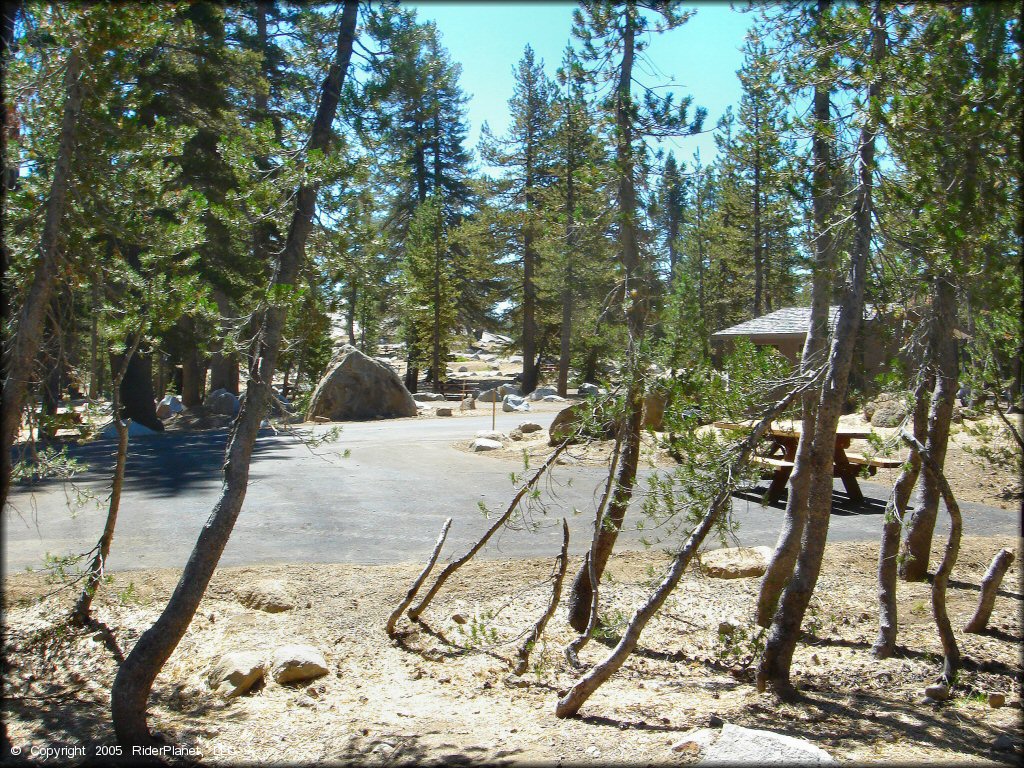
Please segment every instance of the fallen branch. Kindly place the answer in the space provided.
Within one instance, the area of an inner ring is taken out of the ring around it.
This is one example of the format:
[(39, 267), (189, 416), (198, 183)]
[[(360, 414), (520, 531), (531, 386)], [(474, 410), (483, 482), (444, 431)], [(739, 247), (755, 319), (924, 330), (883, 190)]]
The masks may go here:
[(394, 637), (396, 623), (405, 609), (410, 605), (418, 591), (428, 576), (435, 564), (445, 541), (453, 519), (449, 516), (444, 523), (438, 539), (425, 567), (414, 582), (399, 605), (390, 615), (386, 625), (386, 631), (389, 636)]
[(563, 539), (561, 551), (557, 558), (551, 597), (548, 606), (520, 647), (517, 653), (517, 660), (513, 669), (514, 674), (520, 675), (527, 671), (530, 653), (540, 639), (548, 622), (554, 613), (559, 602), (568, 559), (569, 531), (567, 520), (563, 516)]
[(901, 439), (911, 447), (916, 449), (924, 466), (937, 482), (945, 504), (950, 516), (950, 530), (942, 561), (934, 576), (932, 586), (932, 607), (944, 654), (944, 662), (942, 678), (947, 685), (952, 685), (960, 660), (960, 654), (946, 608), (946, 589), (951, 572), (957, 559), (962, 529), (962, 517), (957, 503), (942, 470), (928, 452), (923, 444), (904, 430), (901, 434)]
[(448, 578), (466, 563), (484, 546), (494, 533), (506, 523), (526, 493), (532, 489), (554, 463), (561, 454), (568, 447), (571, 438), (566, 438), (552, 453), (530, 479), (519, 489), (503, 514), (464, 555), (446, 566), (419, 604), (410, 609), (408, 613), (409, 617), (414, 620), (419, 617)]
[(985, 631), (994, 606), (996, 595), (1005, 574), (1014, 560), (1014, 553), (1009, 549), (1004, 548), (999, 551), (994, 558), (981, 583), (981, 589), (978, 606), (974, 615), (964, 628), (964, 632), (977, 634)]
[(557, 702), (555, 716), (562, 718), (573, 716), (594, 692), (619, 669), (634, 649), (643, 630), (674, 589), (694, 555), (725, 510), (730, 506), (734, 483), (733, 478), (748, 462), (756, 446), (772, 420), (798, 395), (814, 384), (821, 372), (817, 371), (801, 386), (791, 391), (766, 413), (746, 438), (735, 446), (736, 455), (729, 466), (727, 481), (712, 500), (708, 511), (690, 535), (681, 551), (677, 553), (665, 578), (643, 606), (635, 612), (619, 642), (606, 659), (595, 666), (584, 676)]

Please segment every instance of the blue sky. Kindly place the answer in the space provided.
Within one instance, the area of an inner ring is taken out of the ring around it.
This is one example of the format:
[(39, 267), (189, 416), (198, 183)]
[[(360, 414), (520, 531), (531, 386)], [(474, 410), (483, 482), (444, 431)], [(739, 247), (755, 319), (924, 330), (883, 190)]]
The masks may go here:
[[(570, 36), (573, 2), (443, 2), (428, 0), (407, 3), (417, 9), (419, 19), (435, 21), (453, 60), (463, 66), (461, 86), (472, 97), (469, 103), (470, 145), (475, 148), (484, 120), (498, 136), (503, 134), (508, 124), (507, 102), (513, 90), (513, 68), (522, 55), (524, 46), (529, 43), (553, 77)], [(674, 83), (672, 90), (679, 95), (693, 95), (695, 105), (706, 107), (709, 115), (704, 128), (712, 128), (727, 106), (739, 104), (740, 88), (736, 73), (742, 62), (741, 48), (745, 34), (753, 20), (753, 14), (733, 10), (727, 2), (693, 3), (696, 13), (684, 26), (655, 37), (647, 51), (655, 70), (638, 74), (647, 85)], [(677, 157), (688, 161), (699, 147), (704, 163), (715, 158), (714, 138), (708, 133), (673, 141)]]

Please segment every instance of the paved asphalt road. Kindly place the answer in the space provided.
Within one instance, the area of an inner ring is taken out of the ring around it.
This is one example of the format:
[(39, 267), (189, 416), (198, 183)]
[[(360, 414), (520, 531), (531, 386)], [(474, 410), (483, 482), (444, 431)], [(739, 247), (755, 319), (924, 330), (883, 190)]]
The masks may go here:
[[(258, 439), (246, 501), (222, 560), (224, 565), (288, 562), (375, 563), (421, 561), (429, 554), (445, 517), (455, 518), (442, 559), (465, 550), (489, 525), (478, 508), (479, 501), (499, 515), (514, 492), (508, 473), (522, 470), (521, 463), (457, 451), (452, 442), (472, 439), (476, 430), (490, 428), (489, 412), (465, 417), (346, 423), (339, 441), (311, 449), (294, 436), (265, 430)], [(109, 563), (110, 570), (183, 566), (220, 490), (220, 473), (226, 430), (197, 433), (174, 432), (132, 439), (117, 532)], [(68, 506), (74, 492), (62, 483), (46, 482), (11, 495), (15, 511), (3, 514), (4, 573), (41, 565), (44, 555), (84, 552), (93, 546), (102, 528), (106, 509), (86, 504), (73, 517)], [(555, 475), (561, 482), (546, 514), (531, 515), (542, 527), (538, 533), (501, 531), (482, 553), (484, 557), (507, 558), (555, 555), (560, 541), (559, 519), (570, 516), (572, 552), (581, 553), (589, 545), (596, 494), (602, 479), (601, 468), (561, 466)], [(830, 530), (830, 540), (876, 540), (888, 487), (862, 482), (867, 503), (851, 508), (837, 491)], [(781, 527), (784, 504), (762, 507), (756, 494), (734, 500), (734, 519), (739, 523), (738, 538), (742, 545), (774, 545)], [(76, 484), (105, 497), (116, 441), (104, 439), (70, 451), (91, 466)], [(1016, 533), (1016, 516), (1007, 511), (963, 503), (966, 534)], [(523, 414), (498, 414), (498, 429), (506, 432), (524, 420)], [(638, 532), (629, 529), (620, 536), (620, 547), (641, 548)], [(527, 417), (547, 427), (554, 413), (537, 413)]]

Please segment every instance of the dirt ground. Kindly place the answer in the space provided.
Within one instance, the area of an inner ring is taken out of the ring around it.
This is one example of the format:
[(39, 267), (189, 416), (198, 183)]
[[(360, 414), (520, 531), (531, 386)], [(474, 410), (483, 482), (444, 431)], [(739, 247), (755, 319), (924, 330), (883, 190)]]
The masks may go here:
[[(394, 566), (300, 565), (218, 570), (193, 624), (157, 681), (150, 707), (152, 727), (208, 764), (353, 762), (373, 764), (444, 763), (685, 764), (695, 757), (672, 750), (688, 730), (721, 720), (806, 738), (845, 763), (1015, 764), (1021, 752), (994, 749), (1001, 734), (1017, 740), (1021, 721), (1021, 579), (1019, 539), (966, 537), (949, 592), (949, 610), (965, 662), (951, 701), (925, 704), (922, 691), (941, 671), (941, 649), (933, 626), (928, 584), (899, 584), (899, 654), (881, 662), (869, 654), (876, 631), (876, 544), (831, 544), (793, 666), (794, 678), (807, 697), (797, 705), (780, 705), (754, 688), (752, 668), (757, 635), (750, 620), (760, 579), (715, 580), (691, 571), (641, 638), (640, 647), (619, 673), (595, 693), (576, 719), (558, 720), (553, 713), (556, 697), (578, 678), (561, 651), (573, 636), (561, 605), (523, 676), (511, 676), (508, 662), (549, 598), (552, 558), (471, 563), (442, 589), (419, 625), (402, 618), (400, 641), (391, 641), (383, 629), (387, 617), (423, 565), (416, 563)], [(126, 653), (164, 605), (180, 572), (162, 570), (117, 573), (97, 596), (95, 616), (108, 629), (69, 630), (60, 623), (72, 601), (66, 592), (38, 600), (52, 588), (37, 574), (17, 574), (4, 582), (4, 719), (13, 745), (28, 754), (33, 747), (83, 746), (89, 756), (114, 742), (108, 715), (109, 688), (116, 670), (115, 654)], [(224, 701), (210, 689), (206, 678), (211, 664), (226, 651), (253, 650), (269, 656), (278, 645), (307, 642), (324, 652), (330, 673), (311, 683), (282, 686), (272, 682), (248, 695)], [(604, 614), (613, 631), (628, 616), (668, 564), (661, 552), (632, 552), (614, 556), (604, 590)], [(1000, 547), (1014, 548), (1017, 558), (1000, 591), (987, 635), (968, 635), (960, 631), (977, 604), (979, 579)], [(242, 606), (238, 594), (266, 577), (280, 580), (295, 599), (295, 609), (272, 614)], [(595, 640), (580, 655), (587, 665), (603, 659), (609, 648)], [(719, 623), (732, 619), (739, 623), (731, 642), (719, 634)], [(989, 693), (1005, 693), (1006, 706), (992, 709), (986, 701)]]

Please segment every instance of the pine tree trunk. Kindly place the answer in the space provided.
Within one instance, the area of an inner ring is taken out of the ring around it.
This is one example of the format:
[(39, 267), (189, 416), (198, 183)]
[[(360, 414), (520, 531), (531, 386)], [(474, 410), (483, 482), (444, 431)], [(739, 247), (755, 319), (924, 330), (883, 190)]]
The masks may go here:
[(65, 67), (63, 86), (65, 100), (50, 193), (45, 205), (44, 220), (33, 277), (23, 304), (17, 314), (17, 326), (5, 350), (2, 413), (0, 421), (0, 510), (5, 509), (10, 487), (12, 467), (11, 452), (18, 436), (28, 386), (42, 338), (45, 316), (57, 277), (59, 256), (58, 241), (68, 191), (71, 186), (71, 164), (77, 144), (78, 120), (82, 105), (83, 93), (80, 80), (83, 68), (81, 54), (72, 46)]
[[(819, 575), (826, 542), (832, 505), (833, 465), (837, 427), (845, 398), (856, 338), (862, 319), (867, 268), (872, 236), (872, 192), (877, 124), (876, 111), (880, 94), (880, 74), (876, 72), (868, 91), (868, 111), (860, 137), (858, 151), (859, 162), (857, 196), (854, 208), (855, 241), (851, 261), (848, 289), (838, 314), (828, 366), (816, 414), (813, 443), (805, 460), (810, 466), (807, 519), (794, 574), (784, 589), (771, 626), (757, 674), (758, 689), (762, 691), (769, 686), (782, 698), (791, 698), (796, 692), (790, 680), (791, 664), (804, 616)], [(876, 1), (872, 16), (872, 60), (877, 66), (884, 56), (885, 15)], [(796, 469), (800, 469), (801, 457), (798, 453)]]
[[(260, 359), (258, 367), (254, 367), (240, 411), (234, 423), (226, 452), (222, 495), (202, 530), (182, 575), (168, 604), (153, 626), (144, 632), (119, 669), (112, 688), (111, 707), (114, 728), (119, 743), (126, 748), (153, 745), (155, 740), (149, 731), (146, 713), (147, 701), (157, 675), (184, 635), (204, 594), (233, 528), (245, 496), (251, 459), (260, 424), (268, 411), (271, 399), (271, 387), (287, 314), (285, 305), (269, 305), (265, 312), (260, 341)], [(312, 125), (309, 150), (327, 151), (343, 81), (349, 67), (359, 6), (355, 0), (345, 0), (334, 58), (322, 87), (319, 102)], [(272, 288), (297, 284), (315, 208), (317, 189), (316, 185), (306, 184), (299, 187), (295, 196), (295, 209), (279, 264), (272, 281)]]
[(581, 567), (574, 580), (569, 602), (569, 623), (579, 632), (584, 631), (589, 622), (592, 605), (591, 570), (599, 582), (620, 530), (632, 495), (639, 459), (643, 409), (643, 387), (640, 375), (640, 356), (646, 318), (648, 296), (645, 276), (642, 269), (637, 226), (637, 201), (634, 176), (635, 164), (630, 92), (635, 49), (632, 10), (627, 10), (623, 38), (623, 57), (617, 89), (616, 108), (619, 229), (621, 258), (625, 273), (624, 302), (627, 306), (626, 320), (630, 338), (627, 353), (628, 377), (622, 454), (613, 498), (592, 551), (590, 567)]
[[(921, 460), (916, 450), (912, 449), (907, 464), (898, 477), (886, 508), (879, 554), (878, 570), (879, 632), (872, 649), (875, 658), (890, 658), (895, 651), (898, 628), (897, 601), (897, 560), (903, 521), (911, 495), (920, 472)], [(915, 392), (915, 401), (913, 415), (913, 427), (915, 438), (924, 441), (927, 427), (928, 394), (931, 389), (931, 381), (927, 369), (921, 369)]]
[[(814, 164), (813, 181), (813, 211), (815, 231), (814, 249), (815, 257), (812, 279), (812, 301), (808, 331), (801, 359), (801, 370), (805, 373), (822, 365), (829, 331), (828, 324), (832, 282), (837, 246), (832, 227), (835, 210), (833, 168), (830, 145), (830, 84), (820, 81), (815, 87), (813, 105), (815, 128), (813, 143)], [(790, 479), (790, 488), (783, 527), (771, 561), (762, 580), (758, 600), (756, 621), (762, 627), (769, 627), (783, 587), (791, 577), (795, 566), (806, 521), (810, 476), (808, 460), (815, 428), (818, 395), (813, 391), (802, 396), (802, 427), (794, 470)], [(822, 55), (817, 62), (819, 72), (826, 73), (831, 65), (829, 55)], [(819, 13), (824, 14), (825, 4), (819, 4)]]
[[(955, 339), (950, 329), (955, 328), (956, 312), (956, 294), (949, 275), (941, 275), (934, 278), (932, 307), (934, 316), (929, 332), (932, 337), (930, 346), (936, 353), (936, 376), (928, 422), (926, 449), (941, 469), (944, 463), (958, 379)], [(902, 575), (906, 581), (920, 581), (927, 577), (932, 537), (941, 496), (938, 480), (933, 473), (924, 473), (921, 478), (919, 499), (911, 519), (904, 547)]]

